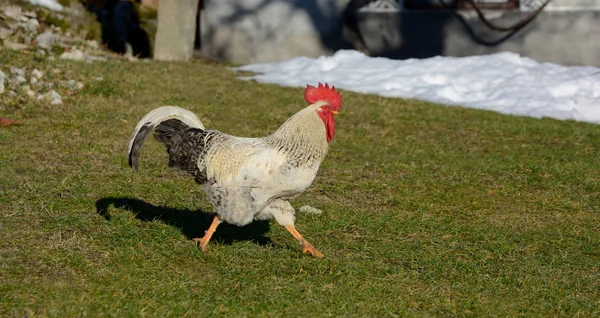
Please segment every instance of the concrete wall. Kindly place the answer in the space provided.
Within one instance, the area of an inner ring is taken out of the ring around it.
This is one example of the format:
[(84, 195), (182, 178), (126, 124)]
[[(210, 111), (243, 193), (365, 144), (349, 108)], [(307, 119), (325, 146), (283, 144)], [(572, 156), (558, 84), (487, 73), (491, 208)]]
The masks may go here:
[[(443, 12), (407, 11), (399, 13), (363, 12), (359, 15), (359, 25), (367, 46), (373, 55), (402, 59), (411, 57), (424, 58), (438, 55), (449, 56), (462, 56), (488, 54), (503, 51), (512, 51), (545, 62), (551, 62), (569, 65), (593, 65), (600, 66), (600, 22), (600, 11), (549, 10), (543, 12), (531, 23), (514, 34), (492, 31), (481, 22), (473, 13), (461, 14), (454, 12)], [(498, 12), (493, 20), (500, 25), (508, 25), (522, 17), (522, 13), (514, 12)]]
[(600, 1), (596, 0), (551, 0), (547, 7), (548, 8), (600, 8)]
[(329, 54), (340, 47), (341, 13), (349, 0), (204, 0), (204, 9), (200, 17), (201, 41), (201, 52), (205, 55), (215, 58), (228, 60), (239, 63), (251, 63), (279, 61), (298, 56), (316, 57), (325, 54)]
[[(382, 4), (396, 3), (392, 0), (380, 0), (378, 10), (362, 10), (358, 12), (358, 28), (370, 53), (375, 56), (384, 56), (394, 58), (421, 58), (439, 55), (460, 56), (508, 51), (516, 52), (543, 61), (571, 65), (600, 65), (600, 22), (600, 10), (592, 10), (600, 5), (600, 0), (555, 0), (531, 23), (514, 34), (492, 31), (482, 23), (472, 11), (459, 13), (451, 11), (381, 11)], [(350, 0), (205, 0), (200, 20), (201, 38), (201, 54), (238, 63), (255, 63), (279, 61), (299, 56), (316, 57), (329, 54), (340, 48), (349, 48), (342, 35), (343, 11)], [(495, 11), (486, 14), (500, 25), (508, 25), (522, 17), (523, 12), (509, 12)]]

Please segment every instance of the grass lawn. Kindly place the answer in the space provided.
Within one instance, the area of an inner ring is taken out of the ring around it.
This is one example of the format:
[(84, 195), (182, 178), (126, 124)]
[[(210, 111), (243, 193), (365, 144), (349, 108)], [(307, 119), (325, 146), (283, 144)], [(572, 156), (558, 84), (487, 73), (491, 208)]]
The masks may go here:
[(66, 97), (61, 106), (43, 105), (24, 99), (17, 105), (7, 105), (0, 115), (25, 122), (23, 126), (0, 128), (0, 316), (193, 316), (474, 316), (599, 316), (600, 312), (600, 126), (576, 122), (513, 117), (489, 112), (343, 92), (345, 104), (337, 121), (337, 133), (315, 183), (292, 206), (310, 205), (323, 210), (323, 215), (298, 214), (296, 228), (327, 257), (323, 261), (305, 256), (292, 236), (275, 222), (257, 222), (243, 228), (221, 225), (204, 255), (189, 239), (203, 234), (212, 219), (211, 208), (192, 178), (166, 167), (167, 155), (158, 143), (150, 139), (143, 149), (139, 173), (127, 166), (127, 143), (137, 121), (152, 108), (173, 103), (197, 113), (207, 127), (240, 136), (264, 136), (273, 131), (290, 116), (305, 106), (302, 90), (239, 80), (227, 65), (205, 61), (189, 63), (131, 63), (120, 61), (100, 63), (37, 60), (30, 56), (0, 50), (1, 69), (7, 72), (7, 65), (45, 70), (46, 76), (80, 80), (86, 85), (81, 93)]

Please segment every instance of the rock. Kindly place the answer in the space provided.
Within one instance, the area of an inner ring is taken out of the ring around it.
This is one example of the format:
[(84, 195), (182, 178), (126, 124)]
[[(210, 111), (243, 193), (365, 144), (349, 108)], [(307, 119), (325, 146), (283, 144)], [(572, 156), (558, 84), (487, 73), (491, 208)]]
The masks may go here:
[(103, 62), (107, 61), (107, 58), (99, 56), (95, 56), (89, 55), (87, 57), (87, 61), (89, 62), (98, 61)]
[(23, 76), (25, 75), (25, 71), (22, 69), (12, 66), (9, 67), (11, 73), (16, 75), (19, 76)]
[(94, 49), (98, 49), (99, 47), (99, 45), (97, 41), (95, 40), (89, 40), (85, 42), (87, 46)]
[(5, 7), (4, 8), (3, 13), (5, 14), (4, 15), (16, 21), (18, 21), (20, 20), (22, 15), (21, 8), (21, 7), (14, 5), (9, 5)]
[(301, 207), (300, 206), (299, 212), (301, 212), (309, 214), (322, 214), (322, 210), (316, 208), (308, 205), (306, 205)]
[(26, 12), (21, 13), (25, 16), (29, 18), (33, 18), (33, 19), (37, 18), (37, 15), (35, 11), (24, 11)]
[(61, 85), (66, 88), (70, 90), (81, 90), (84, 86), (84, 84), (80, 82), (73, 80), (67, 80), (69, 81), (65, 81), (61, 82)]
[(5, 89), (4, 84), (6, 78), (6, 74), (4, 73), (0, 70), (0, 94), (2, 94), (3, 93)]
[(38, 80), (43, 78), (44, 73), (41, 71), (37, 69), (35, 69), (31, 71), (31, 76), (37, 78)]
[(36, 34), (38, 33), (38, 29), (39, 23), (36, 19), (30, 19), (32, 20), (28, 20), (27, 23), (23, 23), (19, 25), (25, 30), (25, 31), (31, 33)]
[(12, 97), (16, 97), (17, 95), (17, 93), (15, 91), (11, 90), (7, 92), (8, 96)]
[(28, 45), (9, 41), (4, 41), (4, 46), (13, 50), (20, 51), (28, 48)]
[(7, 28), (0, 28), (0, 40), (4, 40), (8, 38), (8, 37), (12, 35), (13, 31)]
[(31, 45), (32, 39), (32, 37), (28, 35), (22, 35), (23, 41), (22, 40), (23, 44), (29, 45), (27, 46)]
[(52, 105), (58, 105), (62, 104), (62, 101), (60, 96), (56, 91), (52, 90), (48, 92), (45, 94), (37, 96), (37, 100), (43, 102), (48, 102)]
[(77, 49), (74, 49), (74, 50), (67, 52), (62, 53), (60, 56), (61, 59), (73, 60), (78, 61), (82, 61), (86, 59), (86, 58), (85, 54), (81, 51)]
[(27, 96), (31, 98), (35, 97), (36, 94), (35, 91), (32, 90), (29, 85), (23, 85), (21, 89)]
[(20, 75), (18, 75), (13, 78), (13, 83), (16, 83), (14, 84), (19, 85), (26, 82), (27, 81), (25, 77)]
[(39, 80), (35, 77), (31, 77), (30, 80), (30, 84), (35, 85), (38, 81)]
[(50, 31), (46, 31), (43, 33), (39, 34), (36, 38), (37, 47), (49, 50), (55, 45), (58, 40), (58, 38), (55, 34)]
[(47, 84), (43, 81), (41, 80), (36, 81), (38, 82), (32, 83), (32, 85), (33, 87), (38, 88), (42, 88)]

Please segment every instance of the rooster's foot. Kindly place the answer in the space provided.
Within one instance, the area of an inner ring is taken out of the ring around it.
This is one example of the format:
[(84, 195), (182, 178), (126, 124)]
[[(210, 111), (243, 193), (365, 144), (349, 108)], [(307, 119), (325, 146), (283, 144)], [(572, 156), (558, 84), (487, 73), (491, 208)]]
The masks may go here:
[(204, 237), (200, 238), (193, 238), (193, 241), (196, 242), (198, 248), (199, 248), (204, 252), (208, 251), (207, 250), (207, 248), (209, 240), (205, 238), (207, 237)]
[(313, 245), (305, 241), (304, 241), (302, 245), (303, 245), (303, 251), (301, 251), (305, 254), (309, 254), (320, 259), (321, 259), (325, 256), (315, 248), (314, 247)]
[(206, 252), (209, 241), (216, 229), (221, 222), (217, 215), (215, 216), (209, 228), (206, 232), (203, 238), (194, 238), (193, 241), (195, 241), (198, 247), (204, 252)]

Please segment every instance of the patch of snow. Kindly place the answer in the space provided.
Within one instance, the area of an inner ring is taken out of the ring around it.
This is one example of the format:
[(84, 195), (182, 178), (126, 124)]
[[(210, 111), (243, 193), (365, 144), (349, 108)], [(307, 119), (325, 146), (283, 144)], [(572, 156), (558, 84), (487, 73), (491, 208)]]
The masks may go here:
[(331, 56), (315, 58), (300, 57), (277, 63), (253, 64), (236, 68), (237, 70), (254, 72), (259, 74), (240, 78), (285, 86), (304, 87), (308, 84), (327, 83), (341, 89), (362, 93), (375, 94), (387, 97), (412, 98), (443, 104), (489, 110), (507, 114), (535, 117), (549, 117), (559, 119), (570, 119), (600, 124), (600, 69), (592, 66), (574, 66), (570, 67), (549, 63), (541, 63), (515, 53), (505, 52), (488, 55), (464, 57), (436, 57), (424, 59), (393, 60), (385, 58), (369, 57), (357, 51), (341, 50)]

